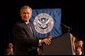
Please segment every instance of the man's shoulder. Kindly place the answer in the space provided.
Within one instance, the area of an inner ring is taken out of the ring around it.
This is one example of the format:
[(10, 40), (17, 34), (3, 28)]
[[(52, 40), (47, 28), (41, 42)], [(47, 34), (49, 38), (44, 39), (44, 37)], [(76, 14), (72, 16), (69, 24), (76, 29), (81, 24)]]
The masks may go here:
[(23, 23), (19, 22), (16, 22), (14, 25), (14, 27), (22, 27)]
[(14, 24), (14, 28), (16, 26), (20, 26), (20, 24), (21, 23), (17, 22)]
[(16, 26), (20, 26), (26, 23), (22, 22), (16, 22), (15, 24)]

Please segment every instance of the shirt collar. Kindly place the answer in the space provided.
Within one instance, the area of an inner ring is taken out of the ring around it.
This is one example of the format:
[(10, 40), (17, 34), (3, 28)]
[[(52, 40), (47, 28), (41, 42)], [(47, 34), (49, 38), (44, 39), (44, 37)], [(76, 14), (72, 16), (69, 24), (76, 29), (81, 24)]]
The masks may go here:
[(26, 21), (28, 22), (24, 22), (27, 24), (29, 24), (29, 21)]

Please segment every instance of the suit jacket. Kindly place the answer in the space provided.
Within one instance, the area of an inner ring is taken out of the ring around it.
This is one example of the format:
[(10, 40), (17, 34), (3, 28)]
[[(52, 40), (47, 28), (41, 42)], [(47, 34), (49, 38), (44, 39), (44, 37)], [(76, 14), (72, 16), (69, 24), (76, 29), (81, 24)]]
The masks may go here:
[[(24, 22), (19, 22), (15, 24), (13, 28), (13, 33), (15, 40), (14, 38), (15, 43), (14, 46), (15, 44), (14, 53), (16, 55), (33, 55), (37, 54), (37, 49), (39, 41), (39, 39), (35, 37), (34, 31), (34, 27), (31, 27), (33, 32), (31, 32), (29, 26), (25, 24), (27, 23)], [(31, 26), (32, 26), (32, 25), (31, 24)]]

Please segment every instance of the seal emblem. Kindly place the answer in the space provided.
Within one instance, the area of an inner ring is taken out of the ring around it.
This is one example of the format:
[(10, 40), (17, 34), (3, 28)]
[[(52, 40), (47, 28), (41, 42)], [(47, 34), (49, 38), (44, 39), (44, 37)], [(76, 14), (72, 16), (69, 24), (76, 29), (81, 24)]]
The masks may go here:
[(37, 15), (34, 20), (33, 23), (35, 27), (35, 29), (38, 33), (45, 34), (49, 32), (53, 29), (54, 24), (54, 20), (53, 20), (52, 16), (48, 15), (50, 14), (45, 13), (41, 13)]

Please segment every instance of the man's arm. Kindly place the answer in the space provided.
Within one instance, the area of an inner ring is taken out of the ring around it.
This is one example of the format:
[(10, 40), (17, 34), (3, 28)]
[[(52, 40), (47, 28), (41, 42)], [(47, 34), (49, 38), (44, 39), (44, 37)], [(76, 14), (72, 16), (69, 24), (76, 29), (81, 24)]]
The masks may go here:
[(48, 37), (50, 38), (39, 39), (39, 46), (41, 46), (43, 44), (50, 45), (51, 43), (52, 37)]

